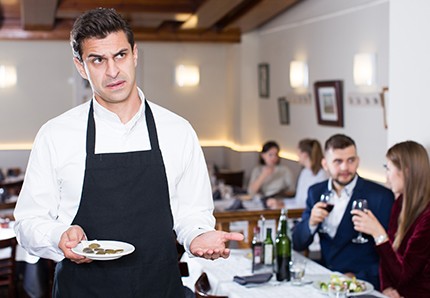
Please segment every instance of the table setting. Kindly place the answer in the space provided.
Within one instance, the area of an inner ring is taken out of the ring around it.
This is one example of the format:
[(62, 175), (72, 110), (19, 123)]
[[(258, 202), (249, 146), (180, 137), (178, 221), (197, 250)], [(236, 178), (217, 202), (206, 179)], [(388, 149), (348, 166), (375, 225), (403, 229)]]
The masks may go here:
[[(195, 282), (203, 271), (208, 275), (212, 290), (211, 294), (218, 295), (226, 295), (231, 298), (242, 298), (265, 297), (269, 298), (286, 297), (292, 298), (307, 297), (323, 298), (332, 297), (340, 298), (345, 297), (359, 297), (363, 298), (376, 297), (386, 297), (379, 292), (374, 290), (372, 285), (364, 281), (356, 280), (354, 282), (365, 287), (358, 292), (354, 292), (350, 289), (344, 290), (342, 286), (335, 286), (333, 278), (341, 279), (338, 285), (343, 285), (343, 279), (351, 284), (351, 280), (338, 272), (333, 272), (297, 252), (293, 251), (292, 256), (292, 262), (296, 262), (296, 265), (291, 265), (290, 270), (292, 278), (290, 281), (277, 281), (272, 269), (264, 268), (259, 271), (252, 273), (251, 249), (232, 249), (229, 259), (221, 259), (213, 261), (199, 258), (190, 258), (186, 253), (180, 261), (188, 263), (190, 276), (182, 278), (184, 284), (193, 290)], [(331, 285), (334, 289), (328, 289)]]

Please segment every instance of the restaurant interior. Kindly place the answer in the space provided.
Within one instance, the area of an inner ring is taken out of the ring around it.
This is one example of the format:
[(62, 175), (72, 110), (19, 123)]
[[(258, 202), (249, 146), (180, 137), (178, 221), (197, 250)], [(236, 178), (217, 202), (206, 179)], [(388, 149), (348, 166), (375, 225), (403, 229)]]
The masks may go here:
[[(383, 167), (385, 152), (392, 144), (406, 140), (415, 140), (430, 149), (430, 137), (425, 128), (430, 126), (428, 91), (421, 90), (427, 83), (427, 70), (430, 66), (430, 42), (421, 32), (430, 25), (428, 1), (352, 0), (173, 0), (165, 1), (137, 0), (129, 1), (45, 0), (37, 2), (29, 0), (0, 0), (0, 121), (2, 129), (0, 136), (0, 189), (5, 188), (9, 193), (8, 199), (16, 197), (23, 180), (34, 137), (41, 126), (48, 120), (89, 99), (92, 93), (87, 83), (79, 77), (73, 64), (68, 35), (74, 18), (84, 10), (103, 5), (115, 8), (126, 16), (135, 30), (139, 57), (137, 69), (138, 84), (148, 99), (178, 114), (188, 120), (196, 131), (209, 168), (217, 167), (219, 175), (240, 172), (242, 188), (246, 189), (252, 169), (257, 165), (262, 144), (268, 140), (276, 140), (280, 146), (281, 162), (290, 168), (296, 180), (301, 168), (297, 161), (297, 143), (304, 138), (315, 138), (323, 144), (328, 137), (336, 133), (348, 134), (356, 141), (360, 158), (359, 175), (384, 185), (386, 176)], [(230, 229), (232, 221), (246, 221), (248, 226), (240, 231), (250, 236), (261, 215), (276, 221), (279, 217), (279, 210), (258, 210), (247, 214), (235, 211), (217, 214), (217, 228)], [(13, 200), (1, 200), (0, 217), (13, 221)], [(334, 90), (334, 102), (327, 104), (318, 93), (324, 85)], [(289, 217), (300, 218), (300, 210), (291, 210)], [(21, 288), (17, 297), (29, 297)], [(250, 240), (248, 236), (243, 247), (250, 247)]]

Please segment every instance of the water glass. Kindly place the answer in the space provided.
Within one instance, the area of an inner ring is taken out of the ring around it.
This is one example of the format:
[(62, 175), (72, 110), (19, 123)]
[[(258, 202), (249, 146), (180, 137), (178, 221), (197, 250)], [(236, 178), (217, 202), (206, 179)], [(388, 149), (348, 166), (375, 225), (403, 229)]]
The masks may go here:
[(329, 284), (328, 291), (328, 296), (331, 298), (347, 298), (348, 290), (348, 288), (346, 284)]
[(300, 259), (293, 259), (290, 263), (290, 272), (291, 284), (295, 286), (299, 286), (303, 285), (303, 278), (305, 274), (306, 262), (306, 260)]

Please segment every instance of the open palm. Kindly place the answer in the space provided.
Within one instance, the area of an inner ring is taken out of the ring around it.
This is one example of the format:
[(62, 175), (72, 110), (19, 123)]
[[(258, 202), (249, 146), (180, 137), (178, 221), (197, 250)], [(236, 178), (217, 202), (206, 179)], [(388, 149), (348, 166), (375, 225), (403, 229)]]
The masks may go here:
[(245, 238), (242, 234), (233, 232), (229, 233), (221, 231), (211, 231), (202, 234), (193, 239), (190, 245), (190, 250), (192, 254), (196, 256), (214, 260), (220, 257), (227, 258), (230, 254), (230, 249), (226, 248), (226, 242), (231, 241), (241, 241)]

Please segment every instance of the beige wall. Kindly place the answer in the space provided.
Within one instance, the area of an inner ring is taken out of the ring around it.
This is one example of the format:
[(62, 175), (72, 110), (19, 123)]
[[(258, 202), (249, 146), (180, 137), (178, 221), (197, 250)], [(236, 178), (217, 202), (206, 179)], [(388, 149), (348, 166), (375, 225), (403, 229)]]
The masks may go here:
[(73, 75), (73, 68), (70, 47), (67, 42), (53, 42), (49, 41), (35, 42), (24, 42), (0, 41), (0, 64), (14, 65), (17, 69), (18, 81), (16, 87), (0, 89), (0, 127), (2, 128), (0, 136), (0, 143), (25, 142), (32, 142), (40, 126), (49, 119), (67, 110), (74, 105), (73, 88), (70, 79)]
[[(421, 115), (427, 110), (424, 104), (426, 91), (422, 90), (426, 76), (425, 67), (417, 67), (428, 55), (426, 40), (420, 34), (421, 26), (426, 27), (425, 12), (429, 10), (427, 2), (415, 1), (409, 7), (412, 13), (404, 14), (406, 4), (401, 1), (375, 0), (305, 0), (258, 31), (244, 35), (240, 44), (143, 43), (138, 43), (140, 54), (139, 65), (140, 83), (149, 99), (187, 118), (196, 130), (201, 140), (229, 141), (243, 146), (250, 145), (258, 150), (262, 143), (269, 139), (276, 139), (283, 149), (294, 155), (296, 144), (302, 137), (316, 137), (322, 142), (333, 133), (342, 132), (350, 135), (357, 141), (363, 175), (383, 177), (382, 165), (389, 135), (389, 143), (409, 136), (424, 140), (428, 138), (422, 131), (421, 117), (410, 116), (405, 122), (403, 112), (413, 106), (412, 112)], [(76, 104), (75, 74), (68, 42), (40, 41), (17, 42), (11, 41), (0, 41), (0, 63), (15, 64), (18, 70), (18, 85), (13, 88), (0, 90), (0, 127), (8, 127), (0, 135), (0, 143), (32, 142), (37, 131), (44, 122), (70, 108)], [(345, 115), (345, 126), (340, 129), (316, 124), (316, 114), (313, 98), (311, 104), (290, 104), (291, 125), (285, 127), (279, 124), (277, 101), (278, 96), (289, 96), (293, 91), (289, 85), (289, 63), (294, 57), (308, 60), (310, 75), (310, 86), (307, 91), (313, 96), (312, 83), (319, 80), (340, 79), (344, 81)], [(352, 82), (352, 63), (354, 54), (360, 52), (377, 52), (377, 86), (372, 89), (358, 89)], [(389, 81), (392, 92), (389, 113), (390, 126), (387, 132), (383, 127), (382, 107), (378, 106), (355, 106), (348, 103), (348, 94), (379, 91), (382, 86), (387, 86)], [(173, 82), (174, 65), (184, 62), (198, 63), (201, 70), (201, 85), (194, 89), (178, 89)], [(257, 85), (257, 66), (261, 61), (270, 63), (270, 75), (271, 95), (270, 99), (259, 99)], [(28, 154), (13, 154), (3, 151), (0, 155), (0, 165), (13, 163), (22, 164)], [(415, 62), (409, 71), (405, 57), (413, 56)], [(405, 44), (421, 45), (412, 47), (413, 55)], [(240, 164), (245, 168), (248, 161), (245, 157)], [(390, 55), (392, 67), (387, 63)], [(401, 43), (405, 38), (409, 43)], [(411, 99), (414, 104), (408, 106)]]
[(392, 0), (390, 4), (390, 81), (388, 125), (388, 141), (389, 145), (409, 139), (415, 140), (430, 148), (430, 136), (428, 128), (430, 124), (429, 112), (430, 108), (429, 82), (430, 56), (430, 41), (426, 33), (430, 27), (430, 2), (425, 0), (404, 1)]
[[(351, 94), (365, 94), (378, 91), (388, 84), (388, 63), (389, 1), (347, 0), (307, 0), (294, 7), (258, 32), (260, 49), (259, 62), (266, 62), (270, 64), (271, 97), (267, 100), (259, 100), (261, 142), (270, 139), (278, 140), (282, 148), (293, 152), (299, 140), (304, 137), (315, 137), (323, 143), (333, 133), (343, 133), (351, 136), (356, 141), (361, 159), (360, 167), (361, 173), (366, 176), (376, 175), (378, 179), (384, 180), (384, 172), (382, 166), (387, 145), (387, 132), (383, 125), (383, 111), (381, 106), (359, 106), (350, 104), (347, 97)], [(342, 80), (344, 88), (344, 127), (320, 126), (317, 122), (313, 84), (323, 80)], [(291, 124), (287, 126), (279, 125), (277, 98), (283, 95), (292, 100), (295, 92), (289, 85), (289, 62), (295, 59), (307, 61), (309, 69), (309, 86), (306, 91), (312, 95), (311, 103), (290, 103)], [(377, 85), (370, 88), (356, 87), (353, 82), (353, 59), (355, 54), (360, 52), (377, 53)]]

